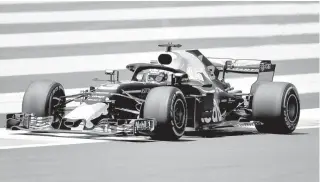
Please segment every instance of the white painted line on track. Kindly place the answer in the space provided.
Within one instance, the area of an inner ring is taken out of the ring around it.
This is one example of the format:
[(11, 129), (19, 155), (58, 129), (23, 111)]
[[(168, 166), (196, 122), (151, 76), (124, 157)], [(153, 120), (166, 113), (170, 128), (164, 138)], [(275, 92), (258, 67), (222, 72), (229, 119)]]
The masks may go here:
[(320, 114), (320, 108), (315, 108), (311, 109), (305, 109), (301, 111), (300, 117), (305, 119), (317, 121), (320, 121), (319, 112)]
[(121, 137), (107, 136), (102, 136), (83, 134), (60, 133), (33, 133), (32, 136), (29, 132), (16, 130), (14, 131), (8, 130), (4, 128), (0, 128), (0, 139), (11, 139), (18, 140), (39, 141), (46, 142), (67, 143), (65, 142), (70, 143), (85, 142), (89, 143), (92, 142), (101, 141), (105, 139), (110, 139), (131, 140), (144, 140), (149, 137), (135, 136), (129, 136), (125, 137), (125, 136)]
[[(320, 126), (320, 118), (318, 113), (320, 112), (320, 108), (315, 108), (311, 109), (303, 109), (302, 111), (301, 109), (299, 122), (296, 129), (304, 129), (319, 128)], [(244, 126), (244, 128), (255, 128), (253, 123), (250, 125)]]
[(320, 126), (308, 126), (304, 127), (298, 127), (295, 129), (299, 130), (302, 129), (300, 130), (305, 129), (309, 129), (320, 128)]
[[(68, 2), (88, 2), (88, 0), (38, 0), (32, 1), (22, 0), (18, 1), (6, 0), (0, 0), (0, 5), (9, 5), (26, 4), (36, 4), (47, 3), (51, 3)], [(125, 0), (128, 1), (133, 1), (131, 0)], [(117, 0), (120, 1), (124, 1), (122, 0)]]
[[(39, 74), (64, 73), (76, 72), (97, 71), (107, 69), (125, 69), (127, 64), (140, 62), (144, 63), (148, 63), (152, 60), (156, 60), (160, 52), (145, 52), (143, 53), (110, 54), (103, 55), (87, 56), (54, 57), (52, 58), (25, 58), (19, 59), (1, 60), (0, 72), (0, 76), (36, 75)], [(250, 59), (271, 60), (276, 63), (279, 60), (312, 58), (319, 57), (318, 52), (319, 48), (319, 44), (301, 44), (299, 45), (279, 45), (259, 46), (255, 46), (243, 48), (227, 48), (199, 49), (205, 56), (212, 57), (232, 58), (241, 59)], [(189, 49), (198, 49), (197, 47)]]
[[(105, 141), (99, 141), (91, 142), (86, 141), (82, 142), (68, 142), (56, 143), (40, 144), (27, 144), (23, 145), (7, 146), (0, 146), (0, 150), (10, 149), (27, 148), (43, 147), (54, 146), (68, 145), (83, 144), (92, 143), (107, 142)], [(1, 141), (1, 137), (0, 139)]]
[(107, 42), (118, 42), (141, 41), (163, 40), (182, 39), (214, 38), (246, 37), (254, 37), (269, 36), (284, 35), (303, 34), (312, 33), (317, 34), (318, 23), (307, 23), (305, 24), (283, 25), (236, 25), (214, 26), (175, 27), (173, 28), (149, 28), (137, 29), (109, 30), (87, 31), (54, 32), (52, 33), (35, 33), (13, 34), (6, 34), (0, 35), (0, 47), (38, 46), (57, 45)]
[(318, 13), (318, 7), (313, 4), (285, 4), (269, 5), (263, 4), (265, 5), (243, 5), (221, 6), (186, 7), (146, 8), (107, 10), (96, 10), (76, 11), (42, 12), (4, 13), (0, 13), (0, 23), (19, 23), (62, 22), (87, 21), (110, 20), (133, 20), (156, 19), (186, 18), (218, 17), (242, 16), (269, 15), (286, 15), (309, 14), (314, 14)]
[(23, 131), (13, 131), (7, 130), (3, 128), (0, 128), (0, 139), (21, 140), (19, 141), (25, 144), (21, 144), (0, 146), (0, 150), (3, 149), (13, 149), (22, 148), (41, 147), (52, 146), (69, 145), (80, 144), (99, 143), (103, 143), (110, 142), (110, 140), (131, 141), (146, 141), (150, 139), (147, 137), (137, 137), (133, 136), (125, 137), (98, 137), (94, 136), (93, 138), (81, 138), (84, 137), (90, 137), (90, 135), (82, 134), (68, 134), (60, 133), (62, 134), (54, 133), (45, 133), (45, 136), (38, 134), (34, 133), (33, 135), (27, 134), (29, 135), (23, 135), (29, 132)]
[[(26, 144), (20, 145), (16, 145), (0, 146), (0, 150), (3, 149), (25, 148), (36, 147), (52, 146), (65, 145), (81, 144), (90, 143), (96, 143), (107, 142), (107, 141), (88, 139), (75, 138), (78, 136), (76, 134), (74, 138), (68, 138), (59, 136), (59, 134), (55, 136), (57, 137), (51, 136), (30, 135), (22, 135), (28, 132), (22, 131), (13, 131), (7, 130), (3, 128), (0, 128), (0, 140), (3, 139), (19, 140), (24, 142)], [(40, 142), (41, 143), (36, 143), (36, 142)], [(32, 142), (32, 144), (29, 143)]]
[[(7, 130), (4, 128), (0, 128), (0, 138), (5, 139), (27, 140), (34, 141), (56, 142), (73, 142), (90, 141), (90, 139), (72, 138), (68, 138), (72, 135), (59, 134), (55, 134), (55, 136), (59, 136), (54, 138), (52, 136), (48, 136), (30, 135), (22, 135), (28, 133), (29, 132), (23, 131), (15, 131)], [(83, 136), (85, 135), (74, 135), (74, 137), (78, 137)], [(91, 140), (94, 141), (96, 140)], [(48, 135), (50, 135), (49, 133)]]
[[(318, 125), (316, 126), (309, 126), (297, 127), (296, 130), (309, 129), (320, 128), (320, 126)], [(253, 124), (249, 126), (240, 127), (243, 128), (255, 129), (255, 127)]]
[[(36, 0), (32, 1), (24, 0), (17, 1), (5, 0), (0, 0), (0, 4), (22, 4), (20, 3), (27, 4), (31, 4), (48, 3), (54, 3), (59, 2), (57, 3), (64, 2), (88, 2), (88, 0)], [(122, 1), (126, 1), (124, 2), (130, 1), (128, 2), (133, 1), (137, 1), (135, 0), (117, 0), (121, 2)], [(173, 1), (171, 0), (161, 0), (164, 1)], [(149, 0), (140, 0), (143, 1), (151, 1)], [(206, 1), (212, 1), (210, 0), (203, 0)], [(104, 1), (109, 1), (107, 0), (101, 0)], [(256, 0), (259, 1), (264, 1), (262, 0)], [(157, 1), (155, 0), (150, 0), (153, 1)], [(272, 0), (270, 1), (274, 1), (276, 0)], [(293, 2), (295, 1), (297, 0), (293, 0)], [(217, 6), (216, 4), (215, 6)]]

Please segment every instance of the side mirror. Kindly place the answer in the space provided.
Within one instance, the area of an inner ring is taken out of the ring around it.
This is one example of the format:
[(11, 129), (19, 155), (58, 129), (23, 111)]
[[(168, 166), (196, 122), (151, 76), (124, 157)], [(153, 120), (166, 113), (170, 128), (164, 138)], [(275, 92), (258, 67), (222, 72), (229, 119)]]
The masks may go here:
[[(118, 70), (114, 70), (106, 69), (105, 72), (105, 74), (110, 76), (110, 80), (108, 81), (113, 82), (117, 82), (115, 81), (119, 82), (119, 71)], [(116, 80), (114, 77), (116, 74)]]
[(105, 72), (106, 75), (114, 75), (116, 71), (117, 70), (114, 70), (106, 69)]

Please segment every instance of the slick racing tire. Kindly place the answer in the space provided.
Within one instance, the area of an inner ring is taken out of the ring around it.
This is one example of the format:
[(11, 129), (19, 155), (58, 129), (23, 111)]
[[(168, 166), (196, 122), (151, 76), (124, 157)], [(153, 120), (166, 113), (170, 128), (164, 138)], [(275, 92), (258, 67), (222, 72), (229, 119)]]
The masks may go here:
[[(53, 81), (47, 80), (39, 80), (41, 81), (36, 81), (31, 83), (26, 90), (23, 98), (22, 107), (22, 112), (25, 113), (31, 113), (35, 114), (36, 117), (44, 117), (52, 115), (56, 117), (57, 111), (53, 109), (53, 106), (57, 104), (59, 102), (56, 100), (52, 98), (57, 97), (65, 96), (65, 92), (63, 86), (59, 83)], [(67, 129), (62, 123), (61, 127), (59, 122), (55, 122), (52, 126), (58, 130), (60, 125), (60, 129)], [(64, 114), (63, 110), (60, 114), (60, 115), (64, 115)], [(53, 118), (57, 120), (57, 117)]]
[(143, 118), (152, 118), (156, 119), (156, 124), (154, 132), (154, 135), (151, 136), (152, 139), (157, 140), (177, 140), (184, 135), (185, 130), (187, 123), (187, 105), (186, 100), (181, 90), (175, 87), (166, 86), (164, 87), (157, 87), (151, 90), (150, 91), (146, 98), (143, 110)]
[(284, 82), (271, 82), (259, 85), (253, 97), (252, 106), (253, 118), (255, 121), (259, 121), (263, 124), (255, 124), (256, 129), (260, 132), (263, 133), (288, 134), (291, 133), (295, 130), (299, 120), (300, 114), (300, 102), (298, 92), (296, 88), (293, 84)]

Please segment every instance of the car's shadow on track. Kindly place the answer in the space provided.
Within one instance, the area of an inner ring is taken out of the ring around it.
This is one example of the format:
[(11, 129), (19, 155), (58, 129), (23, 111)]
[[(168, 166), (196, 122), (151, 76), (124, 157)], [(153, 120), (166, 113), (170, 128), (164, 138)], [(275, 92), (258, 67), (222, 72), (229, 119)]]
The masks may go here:
[(253, 130), (243, 130), (225, 129), (213, 129), (215, 130), (207, 131), (198, 132), (200, 131), (192, 131), (186, 132), (185, 136), (190, 137), (194, 137), (211, 138), (216, 138), (232, 136), (236, 136), (251, 135), (255, 135), (259, 134), (257, 131)]
[(258, 135), (279, 135), (283, 136), (300, 135), (305, 135), (309, 133), (300, 132), (296, 131), (290, 134), (277, 134), (263, 133), (259, 133), (256, 129), (250, 128), (219, 128), (221, 129), (216, 129), (209, 131), (203, 132), (194, 131), (186, 132), (185, 135), (188, 138), (193, 137), (212, 138), (228, 137), (235, 136), (239, 136)]

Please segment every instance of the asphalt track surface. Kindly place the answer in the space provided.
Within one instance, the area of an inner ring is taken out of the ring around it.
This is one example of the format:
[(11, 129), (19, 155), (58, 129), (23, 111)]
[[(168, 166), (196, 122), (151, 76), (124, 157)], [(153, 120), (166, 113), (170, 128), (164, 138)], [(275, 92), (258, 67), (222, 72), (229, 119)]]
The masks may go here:
[(206, 138), (198, 136), (194, 133), (190, 133), (177, 142), (166, 142), (156, 141), (134, 142), (130, 141), (122, 142), (110, 140), (102, 143), (20, 149), (12, 150), (0, 150), (0, 181), (10, 182), (41, 181), (51, 182), (74, 181), (150, 181), (155, 182), (172, 181), (176, 182), (181, 181), (185, 182), (201, 180), (202, 181), (237, 182), (315, 182), (319, 181), (319, 129), (306, 129), (298, 130), (290, 135), (257, 134), (253, 129), (224, 129), (211, 134)]

